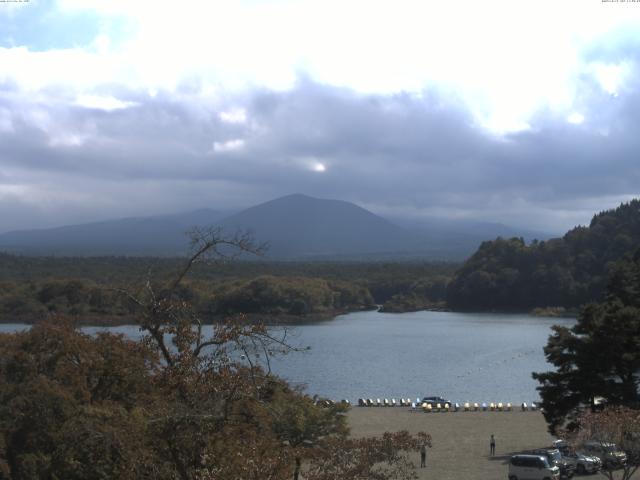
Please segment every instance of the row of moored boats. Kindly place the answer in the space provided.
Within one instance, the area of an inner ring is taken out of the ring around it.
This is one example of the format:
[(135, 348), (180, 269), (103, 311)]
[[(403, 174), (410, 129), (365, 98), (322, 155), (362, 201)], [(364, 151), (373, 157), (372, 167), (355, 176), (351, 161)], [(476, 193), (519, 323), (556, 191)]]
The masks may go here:
[[(422, 402), (418, 398), (415, 402), (408, 398), (402, 398), (397, 401), (394, 398), (390, 399), (385, 398), (383, 399), (359, 398), (358, 405), (364, 407), (394, 407), (398, 406), (405, 407), (409, 407), (415, 410), (422, 410), (426, 412), (455, 411), (511, 411), (515, 408), (511, 402), (492, 402), (489, 403), (485, 402), (480, 403), (476, 402), (454, 403), (442, 403)], [(519, 406), (520, 410), (525, 411), (533, 411), (538, 410), (538, 406), (536, 402), (527, 403), (523, 401)]]

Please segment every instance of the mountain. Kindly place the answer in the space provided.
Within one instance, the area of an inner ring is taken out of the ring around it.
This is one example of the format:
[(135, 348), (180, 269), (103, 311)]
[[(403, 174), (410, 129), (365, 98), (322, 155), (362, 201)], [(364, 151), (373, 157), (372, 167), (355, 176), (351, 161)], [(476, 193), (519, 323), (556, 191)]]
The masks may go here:
[(588, 227), (580, 226), (569, 231), (563, 237), (527, 244), (519, 238), (499, 239), (482, 243), (480, 247), (457, 272), (447, 289), (447, 301), (450, 307), (460, 310), (521, 310), (539, 307), (555, 307), (576, 308), (588, 302), (601, 300), (610, 273), (614, 265), (640, 248), (640, 200), (636, 199), (615, 209), (602, 212), (594, 216)]
[(207, 209), (177, 214), (150, 217), (128, 218), (47, 229), (14, 231), (0, 235), (0, 250), (16, 253), (46, 255), (143, 255), (166, 256), (184, 255), (188, 242), (184, 232), (194, 226), (220, 225), (229, 233), (239, 230), (251, 230), (257, 242), (268, 242), (267, 259), (323, 260), (397, 260), (402, 259), (461, 260), (469, 256), (485, 238), (494, 238), (509, 227), (487, 224), (441, 220), (428, 223), (405, 223), (400, 226), (350, 202), (313, 198), (299, 193), (271, 200), (231, 215)]
[(188, 243), (184, 232), (195, 225), (219, 225), (230, 233), (240, 230), (250, 230), (258, 242), (267, 242), (269, 246), (266, 257), (272, 259), (380, 258), (413, 255), (425, 248), (423, 239), (360, 207), (346, 201), (318, 199), (303, 195), (296, 194), (283, 197), (252, 207), (230, 216), (211, 210), (201, 210), (179, 214), (140, 218), (129, 218), (47, 229), (15, 231), (0, 235), (0, 249), (14, 253), (68, 255), (179, 255), (184, 253)]
[(176, 255), (184, 254), (187, 248), (188, 242), (185, 232), (195, 225), (208, 225), (217, 223), (228, 214), (208, 209), (202, 209), (185, 213), (147, 217), (134, 217), (46, 229), (13, 231), (0, 235), (0, 249), (14, 253), (49, 255)]
[(451, 252), (455, 252), (457, 259), (467, 258), (475, 252), (481, 243), (488, 239), (521, 237), (526, 241), (539, 240), (546, 240), (555, 236), (550, 233), (517, 228), (494, 222), (487, 222), (464, 219), (449, 219), (437, 217), (415, 218), (392, 217), (388, 219), (405, 229), (418, 234), (423, 238), (426, 244), (434, 246), (439, 245)]
[(418, 251), (425, 246), (422, 238), (352, 203), (338, 200), (319, 199), (299, 194), (295, 194), (276, 199), (247, 209), (223, 220), (220, 224), (228, 231), (239, 229), (250, 229), (256, 238), (269, 243), (268, 257), (277, 258), (323, 258), (345, 256), (365, 256), (374, 254), (401, 255)]

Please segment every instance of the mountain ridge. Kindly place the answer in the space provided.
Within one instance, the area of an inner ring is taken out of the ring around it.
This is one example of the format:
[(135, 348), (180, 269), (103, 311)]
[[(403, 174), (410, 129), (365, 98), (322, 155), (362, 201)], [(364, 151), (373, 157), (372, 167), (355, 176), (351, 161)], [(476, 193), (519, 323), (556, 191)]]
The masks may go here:
[(477, 233), (471, 234), (444, 228), (427, 226), (420, 232), (419, 224), (399, 225), (351, 202), (333, 199), (321, 199), (297, 193), (278, 198), (232, 213), (205, 208), (187, 212), (146, 217), (140, 216), (40, 229), (11, 231), (0, 235), (0, 250), (29, 255), (75, 255), (178, 256), (187, 252), (188, 240), (184, 232), (196, 225), (204, 226), (217, 225), (229, 232), (240, 230), (251, 230), (257, 241), (270, 243), (266, 258), (292, 260), (408, 260), (415, 259), (460, 260), (471, 254), (486, 237)]

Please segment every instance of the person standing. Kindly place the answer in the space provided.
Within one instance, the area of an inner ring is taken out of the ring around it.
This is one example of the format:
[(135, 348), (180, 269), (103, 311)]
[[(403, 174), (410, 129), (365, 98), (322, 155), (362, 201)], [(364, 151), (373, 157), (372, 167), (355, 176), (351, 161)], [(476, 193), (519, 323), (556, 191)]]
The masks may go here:
[(490, 441), (490, 455), (493, 456), (495, 455), (495, 439), (494, 434), (491, 434)]
[(427, 467), (426, 466), (426, 446), (424, 443), (421, 447), (420, 453), (421, 459), (421, 463), (420, 467), (423, 468)]

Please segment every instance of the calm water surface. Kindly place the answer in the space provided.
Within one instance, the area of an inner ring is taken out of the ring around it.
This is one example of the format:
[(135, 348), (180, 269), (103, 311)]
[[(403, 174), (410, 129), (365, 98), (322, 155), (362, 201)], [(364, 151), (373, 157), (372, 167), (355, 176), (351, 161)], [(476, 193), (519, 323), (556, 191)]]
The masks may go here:
[[(427, 311), (397, 314), (369, 311), (342, 315), (330, 321), (293, 327), (288, 337), (295, 345), (311, 347), (310, 351), (290, 354), (272, 363), (273, 370), (293, 383), (307, 385), (307, 392), (335, 399), (349, 398), (353, 403), (359, 397), (385, 398), (418, 397), (429, 395), (441, 395), (453, 401), (497, 401), (519, 403), (538, 399), (537, 384), (531, 377), (531, 371), (550, 370), (542, 351), (553, 324), (572, 325), (574, 320), (505, 314), (477, 314)], [(136, 338), (141, 336), (136, 326), (124, 326), (107, 329)], [(26, 327), (19, 324), (0, 325), (0, 331), (14, 331)], [(83, 330), (91, 333), (104, 328), (92, 327)]]
[(292, 382), (307, 383), (309, 393), (322, 394), (334, 399), (347, 398), (353, 401), (360, 397), (414, 398), (429, 395), (440, 395), (453, 401), (495, 401), (528, 402), (539, 398), (531, 372), (549, 370), (550, 366), (545, 360), (542, 348), (546, 343), (552, 324), (574, 324), (572, 319), (543, 318), (526, 315), (476, 314), (422, 311), (400, 314), (361, 312), (340, 316), (331, 322), (297, 327), (296, 341), (312, 347), (310, 353), (293, 355), (276, 364), (277, 372)]

